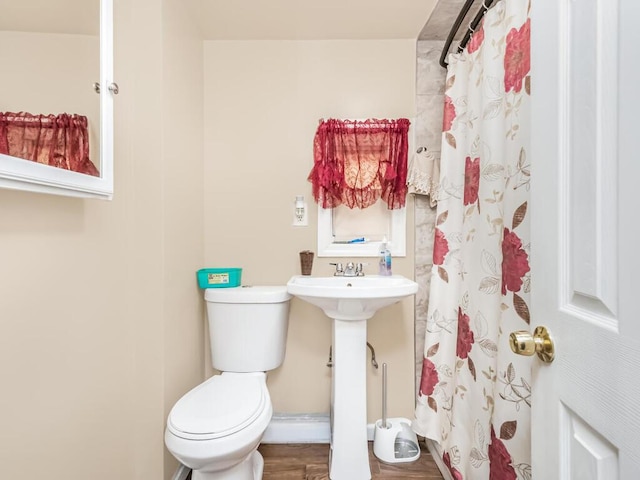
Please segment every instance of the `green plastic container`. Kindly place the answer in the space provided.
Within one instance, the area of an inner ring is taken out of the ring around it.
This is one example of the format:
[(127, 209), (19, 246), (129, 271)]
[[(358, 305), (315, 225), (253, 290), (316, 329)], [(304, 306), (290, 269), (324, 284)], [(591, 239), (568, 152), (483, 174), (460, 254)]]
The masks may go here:
[(205, 268), (197, 271), (197, 278), (199, 287), (203, 289), (210, 288), (227, 288), (240, 286), (242, 273), (242, 268)]

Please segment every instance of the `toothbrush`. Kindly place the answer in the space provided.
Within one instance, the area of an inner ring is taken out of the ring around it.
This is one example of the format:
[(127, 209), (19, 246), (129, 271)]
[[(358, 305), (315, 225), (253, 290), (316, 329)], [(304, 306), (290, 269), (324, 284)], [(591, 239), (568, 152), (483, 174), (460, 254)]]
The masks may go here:
[(346, 241), (335, 241), (332, 243), (339, 244), (350, 244), (361, 243), (365, 243), (369, 241), (369, 239), (364, 237), (358, 237), (360, 238), (356, 238)]

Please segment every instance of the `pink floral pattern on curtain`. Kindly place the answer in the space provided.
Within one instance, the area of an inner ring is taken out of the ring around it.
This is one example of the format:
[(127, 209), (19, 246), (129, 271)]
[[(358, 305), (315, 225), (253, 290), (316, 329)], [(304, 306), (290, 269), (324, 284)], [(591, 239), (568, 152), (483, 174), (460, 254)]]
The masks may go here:
[(89, 158), (89, 142), (88, 121), (87, 117), (73, 114), (45, 115), (36, 115), (24, 112), (17, 113), (5, 112), (0, 112), (0, 153), (46, 165), (94, 176), (99, 176), (99, 171)]
[(313, 185), (313, 194), (316, 202), (324, 208), (332, 208), (343, 205), (362, 209), (372, 205), (380, 199), (387, 203), (389, 209), (398, 209), (404, 206), (408, 189), (407, 182), (408, 132), (410, 124), (408, 119), (403, 118), (398, 120), (376, 119), (358, 121), (330, 119), (321, 121), (314, 138), (314, 165), (308, 179)]
[(529, 0), (503, 0), (490, 9), (464, 52), (450, 56), (446, 84), (440, 182), (422, 377), (413, 427), (416, 432), (439, 443), (445, 465), (456, 480), (530, 480), (530, 438), (531, 360), (512, 354), (508, 342), (509, 332), (528, 328), (530, 295), (529, 258), (530, 250), (528, 209), (530, 168), (529, 164), (530, 40)]

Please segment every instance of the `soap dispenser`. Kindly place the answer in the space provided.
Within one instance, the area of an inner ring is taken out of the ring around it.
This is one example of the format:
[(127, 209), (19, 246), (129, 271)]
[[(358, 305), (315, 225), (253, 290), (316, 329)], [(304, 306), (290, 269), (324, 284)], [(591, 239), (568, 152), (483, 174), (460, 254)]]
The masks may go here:
[(388, 248), (387, 241), (386, 237), (384, 237), (380, 247), (379, 266), (379, 275), (384, 276), (392, 276), (392, 259), (390, 250)]

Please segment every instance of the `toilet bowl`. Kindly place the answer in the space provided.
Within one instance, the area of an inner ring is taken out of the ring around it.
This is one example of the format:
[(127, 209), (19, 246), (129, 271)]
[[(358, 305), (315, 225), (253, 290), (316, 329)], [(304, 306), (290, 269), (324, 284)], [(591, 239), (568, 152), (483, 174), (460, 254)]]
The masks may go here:
[(213, 377), (184, 395), (175, 405), (169, 414), (165, 436), (165, 443), (169, 451), (183, 464), (192, 469), (192, 480), (242, 480), (262, 478), (262, 470), (263, 462), (257, 448), (272, 416), (272, 407), (266, 384), (266, 373), (224, 373)]
[(210, 288), (205, 291), (210, 339), (212, 366), (223, 373), (215, 375), (186, 393), (173, 407), (168, 417), (165, 432), (165, 445), (177, 460), (192, 470), (191, 480), (261, 480), (264, 462), (257, 448), (272, 416), (272, 405), (266, 382), (267, 372), (280, 366), (284, 358), (288, 325), (289, 302), (291, 297), (286, 291), (286, 286), (276, 287), (242, 287), (218, 289)]

